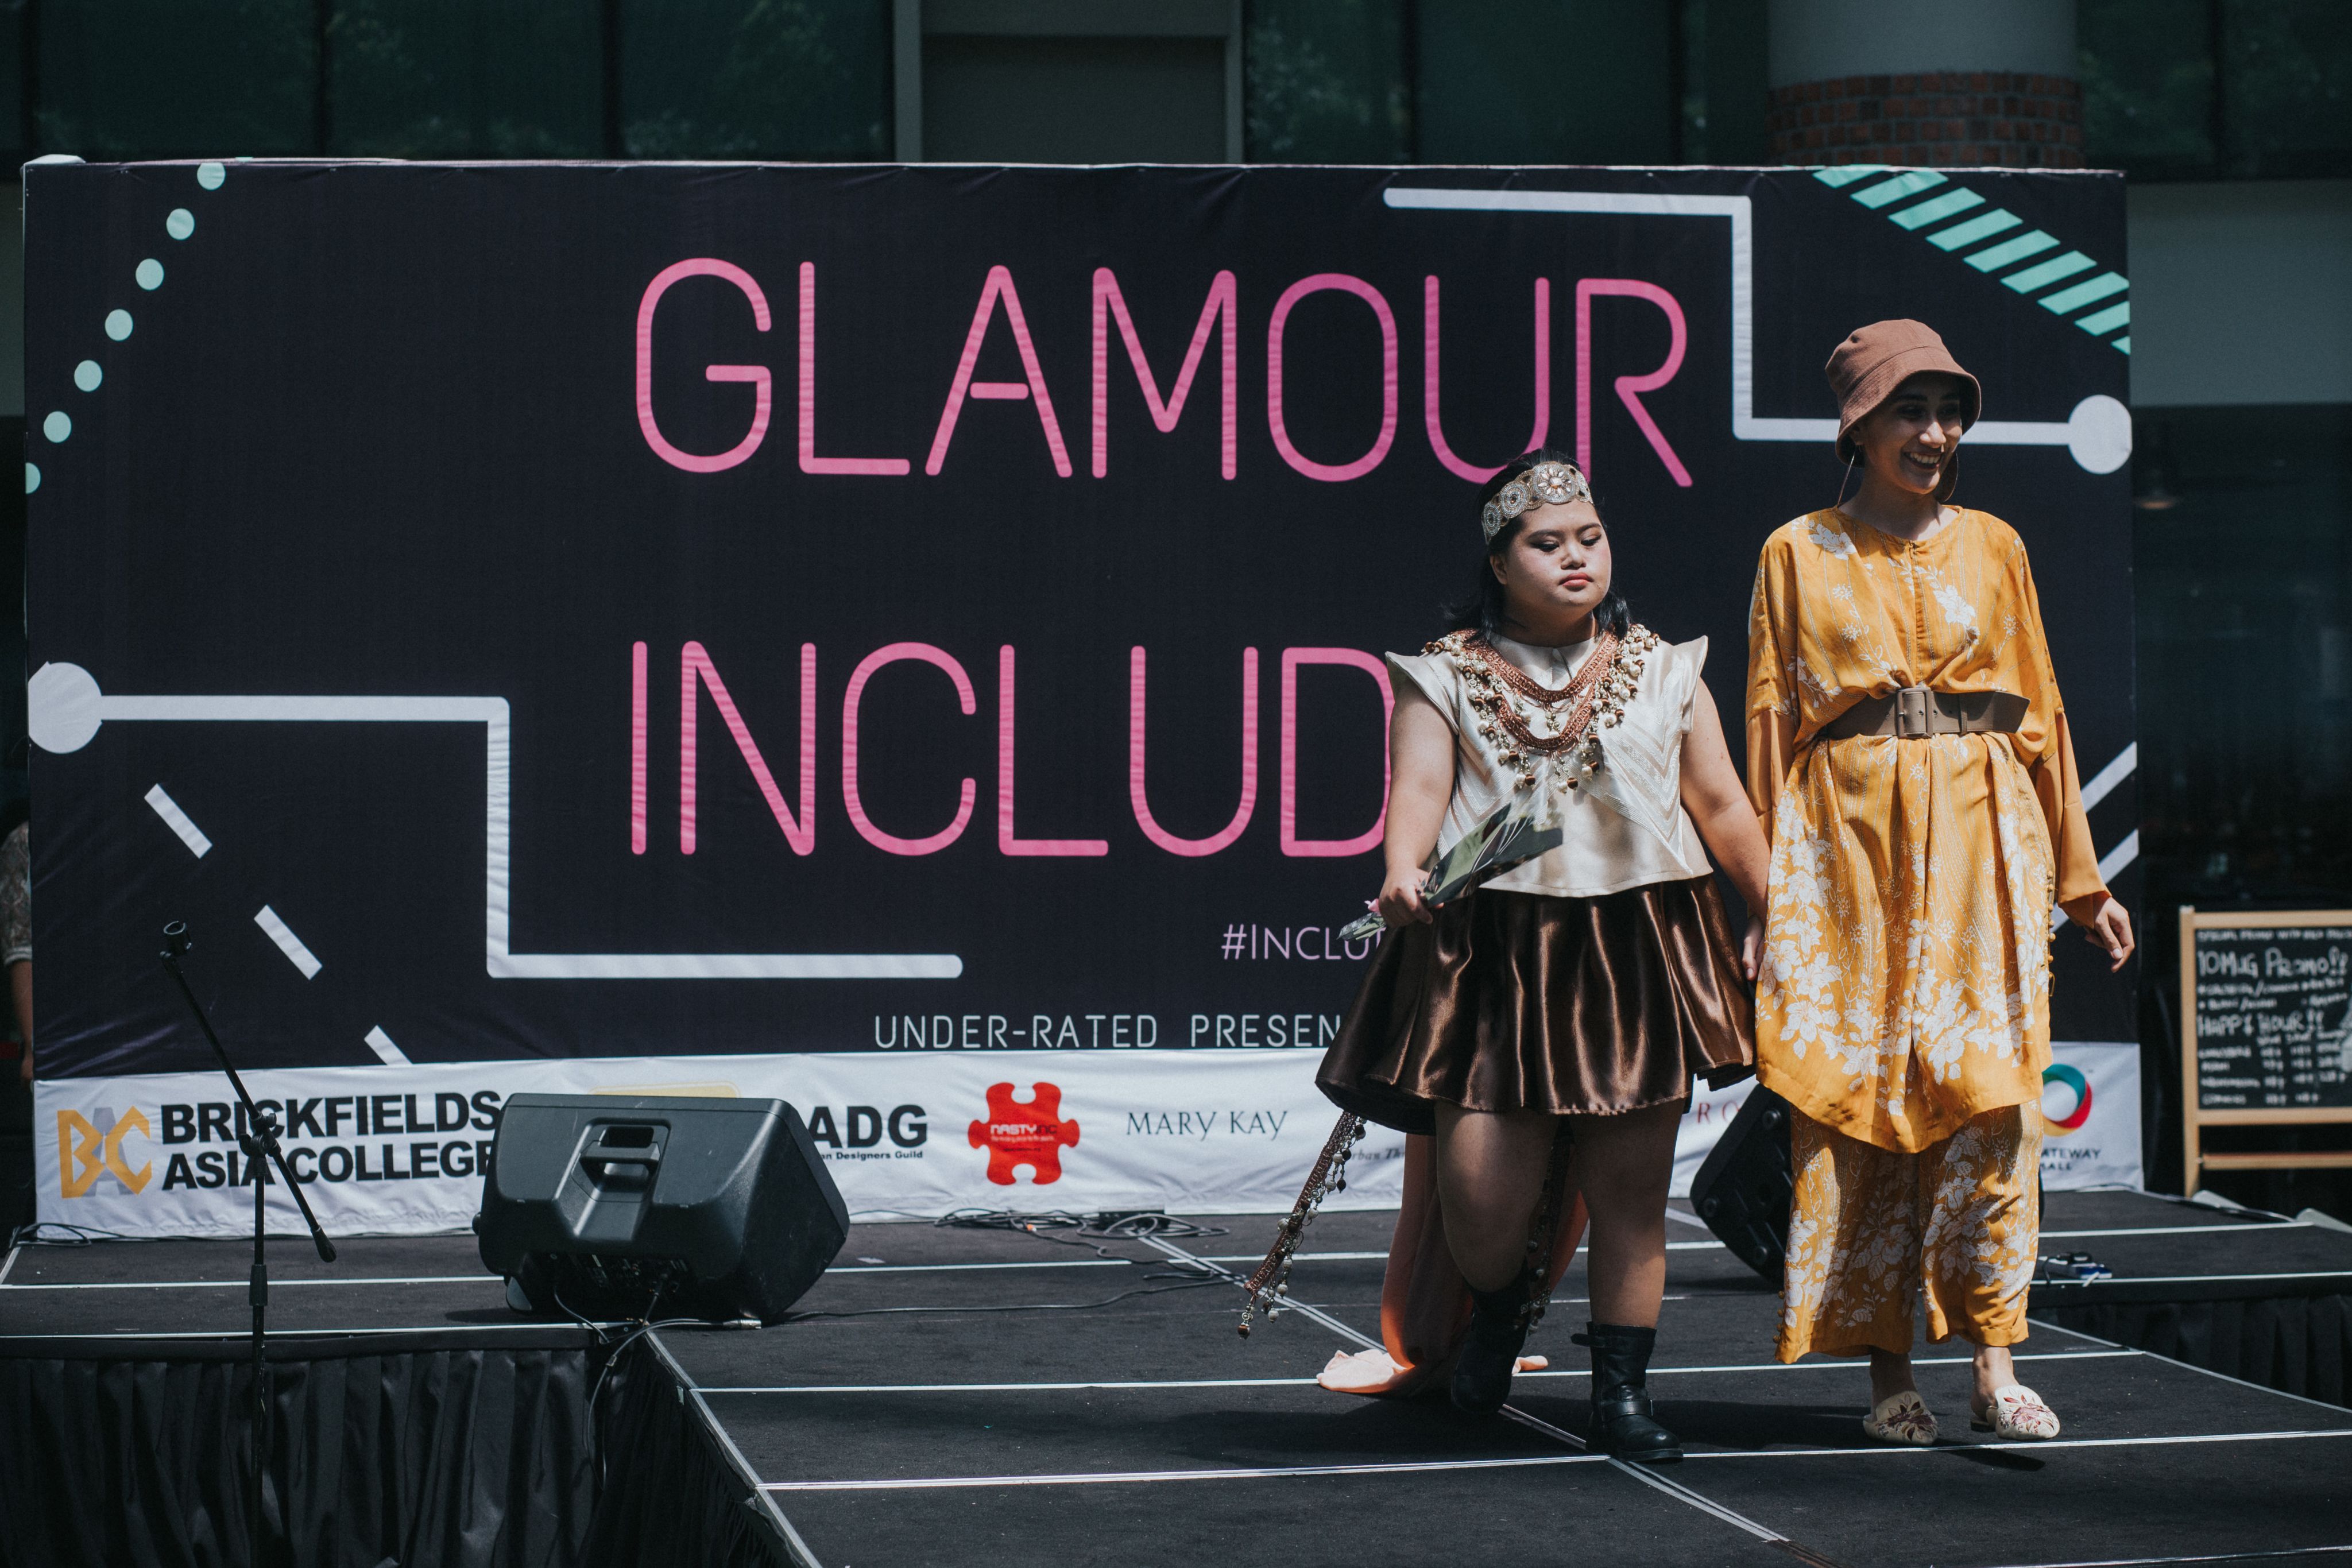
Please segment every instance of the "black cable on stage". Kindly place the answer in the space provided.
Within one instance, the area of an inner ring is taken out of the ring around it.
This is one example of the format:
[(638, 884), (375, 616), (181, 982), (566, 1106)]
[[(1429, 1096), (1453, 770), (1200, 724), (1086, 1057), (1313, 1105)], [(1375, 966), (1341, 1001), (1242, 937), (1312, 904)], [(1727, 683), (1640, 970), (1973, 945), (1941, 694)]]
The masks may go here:
[(1100, 1212), (1089, 1217), (1061, 1210), (1025, 1213), (966, 1207), (939, 1217), (932, 1221), (933, 1227), (1021, 1232), (1055, 1244), (1079, 1247), (1109, 1260), (1118, 1257), (1097, 1243), (1102, 1241), (1134, 1240), (1152, 1236), (1170, 1239), (1211, 1238), (1229, 1234), (1225, 1228), (1202, 1225), (1157, 1211)]
[(996, 1313), (1048, 1311), (1087, 1311), (1107, 1307), (1126, 1299), (1224, 1284), (1224, 1279), (1215, 1276), (1150, 1274), (1146, 1279), (1181, 1279), (1182, 1283), (1136, 1288), (1094, 1301), (1080, 1303), (1030, 1303), (960, 1306), (906, 1306), (837, 1312), (821, 1311), (791, 1313), (777, 1322), (786, 1323), (820, 1319), (841, 1319), (877, 1315), (895, 1315), (915, 1313)]
[[(13, 1247), (26, 1245), (85, 1246), (100, 1240), (125, 1240), (141, 1239), (112, 1231), (54, 1221), (36, 1221), (18, 1226), (12, 1233), (9, 1245)], [(53, 1239), (39, 1234), (46, 1230), (60, 1230), (73, 1233), (62, 1239)]]

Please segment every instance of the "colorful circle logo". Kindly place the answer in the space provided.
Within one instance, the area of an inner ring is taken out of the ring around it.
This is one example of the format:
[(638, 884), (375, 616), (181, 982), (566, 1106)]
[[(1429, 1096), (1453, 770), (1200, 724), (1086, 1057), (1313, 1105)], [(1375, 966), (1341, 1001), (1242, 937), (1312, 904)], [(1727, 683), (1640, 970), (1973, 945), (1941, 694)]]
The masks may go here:
[[(2074, 1067), (2062, 1063), (2054, 1063), (2042, 1071), (2044, 1118), (2050, 1130), (2062, 1135), (2080, 1129), (2086, 1123), (2093, 1103), (2093, 1092), (2084, 1074)], [(2055, 1082), (2071, 1091), (2074, 1102), (2071, 1113), (2062, 1117), (2053, 1114), (2050, 1106), (2049, 1086)]]

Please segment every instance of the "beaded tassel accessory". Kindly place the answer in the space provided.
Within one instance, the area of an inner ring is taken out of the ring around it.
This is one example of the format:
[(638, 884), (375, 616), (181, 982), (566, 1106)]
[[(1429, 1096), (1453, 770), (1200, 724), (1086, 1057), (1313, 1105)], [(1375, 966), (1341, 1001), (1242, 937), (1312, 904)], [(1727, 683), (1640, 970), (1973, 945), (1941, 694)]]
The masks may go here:
[(1329, 1195), (1346, 1190), (1345, 1168), (1353, 1148), (1365, 1134), (1364, 1118), (1351, 1113), (1341, 1115), (1318, 1157), (1290, 1214), (1283, 1220), (1272, 1247), (1244, 1286), (1248, 1297), (1237, 1329), (1241, 1337), (1249, 1337), (1254, 1319), (1263, 1307), (1270, 1318), (1286, 1294), (1295, 1255), (1320, 1205)]
[(1530, 1331), (1542, 1320), (1548, 1301), (1550, 1270), (1561, 1207), (1566, 1200), (1573, 1138), (1565, 1117), (1561, 1119), (1551, 1145), (1541, 1197), (1533, 1218), (1527, 1244), (1529, 1261), (1522, 1279), (1527, 1296), (1521, 1313), (1525, 1326)]

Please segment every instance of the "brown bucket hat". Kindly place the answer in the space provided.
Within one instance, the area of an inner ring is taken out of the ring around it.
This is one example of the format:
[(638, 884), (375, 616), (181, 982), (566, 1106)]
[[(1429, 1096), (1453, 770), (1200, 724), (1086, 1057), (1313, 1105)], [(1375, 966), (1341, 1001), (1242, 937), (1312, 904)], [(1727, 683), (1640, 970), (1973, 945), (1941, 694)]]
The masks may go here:
[(1938, 334), (1920, 321), (1898, 319), (1876, 322), (1855, 330), (1840, 343), (1824, 370), (1840, 407), (1836, 450), (1840, 460), (1852, 464), (1859, 456), (1848, 439), (1853, 426), (1891, 395), (1905, 379), (1929, 371), (1952, 375), (1963, 383), (1966, 407), (1962, 417), (1963, 430), (1976, 423), (1982, 408), (1979, 382), (1952, 358)]

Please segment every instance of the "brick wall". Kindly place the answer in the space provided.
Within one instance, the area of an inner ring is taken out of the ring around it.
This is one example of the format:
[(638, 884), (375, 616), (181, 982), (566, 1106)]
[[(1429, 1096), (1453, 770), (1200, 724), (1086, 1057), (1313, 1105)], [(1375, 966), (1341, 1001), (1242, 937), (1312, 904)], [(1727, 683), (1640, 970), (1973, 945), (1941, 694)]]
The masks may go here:
[(1773, 89), (1767, 121), (1774, 155), (1782, 162), (1807, 164), (1875, 162), (1895, 164), (2082, 168), (2081, 92), (2077, 80), (2061, 76), (1997, 72), (1932, 72), (1848, 77)]

